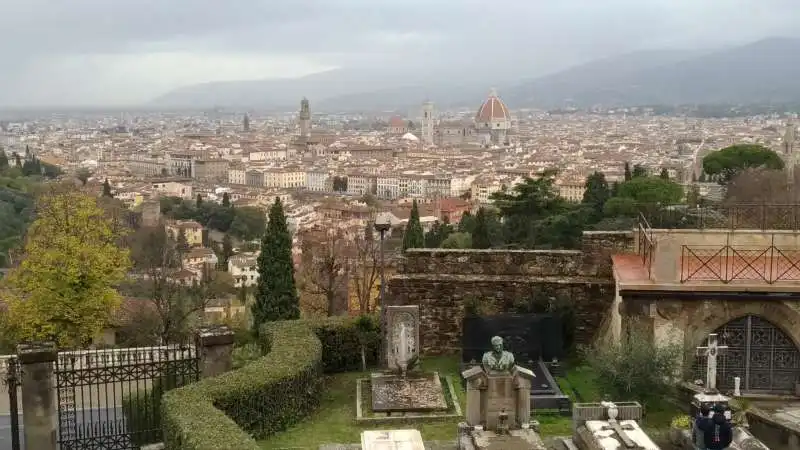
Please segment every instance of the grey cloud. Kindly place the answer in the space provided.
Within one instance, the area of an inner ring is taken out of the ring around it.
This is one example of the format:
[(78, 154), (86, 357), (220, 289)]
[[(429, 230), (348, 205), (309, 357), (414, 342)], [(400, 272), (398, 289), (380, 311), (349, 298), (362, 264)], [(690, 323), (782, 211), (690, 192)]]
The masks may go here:
[[(502, 76), (526, 78), (590, 59), (657, 46), (713, 46), (796, 32), (800, 11), (793, 0), (355, 0), (0, 0), (0, 28), (3, 32), (0, 49), (6, 60), (0, 66), (0, 80), (17, 92), (17, 98), (32, 85), (27, 79), (46, 82), (47, 77), (31, 77), (29, 71), (46, 67), (49, 61), (113, 54), (134, 58), (140, 54), (177, 51), (201, 55), (300, 56), (324, 65), (370, 66), (375, 64), (428, 66), (433, 70), (445, 67), (464, 69), (473, 67), (476, 72), (502, 72)], [(81, 78), (88, 86), (109, 75), (100, 68), (91, 74), (69, 74), (51, 86), (68, 85)], [(390, 39), (386, 36), (414, 36), (420, 39)]]

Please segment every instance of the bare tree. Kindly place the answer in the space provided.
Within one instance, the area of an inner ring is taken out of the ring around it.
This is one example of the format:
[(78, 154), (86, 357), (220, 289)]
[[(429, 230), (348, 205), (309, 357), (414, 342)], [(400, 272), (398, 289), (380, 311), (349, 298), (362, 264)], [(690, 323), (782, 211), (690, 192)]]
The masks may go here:
[(332, 227), (326, 227), (322, 230), (310, 231), (305, 233), (303, 237), (303, 253), (301, 273), (301, 289), (304, 293), (319, 297), (322, 301), (320, 305), (313, 301), (311, 306), (316, 312), (331, 316), (342, 314), (347, 311), (347, 290), (349, 262), (349, 254), (352, 250), (352, 242), (343, 231)]
[(350, 275), (357, 299), (360, 314), (368, 314), (373, 311), (374, 303), (374, 289), (377, 284), (380, 271), (379, 264), (380, 264), (379, 257), (380, 243), (374, 236), (371, 223), (368, 223), (362, 236), (357, 237), (354, 241), (353, 245), (354, 249), (354, 257), (350, 263)]
[(796, 202), (798, 187), (796, 183), (791, 183), (787, 171), (779, 170), (771, 170), (763, 168), (750, 168), (736, 175), (727, 185), (725, 202), (729, 205), (733, 205), (746, 203), (751, 204), (783, 204)]
[(218, 272), (207, 266), (203, 268), (199, 282), (182, 283), (174, 277), (181, 269), (181, 254), (177, 243), (171, 239), (162, 227), (156, 228), (142, 228), (131, 236), (131, 254), (135, 275), (141, 279), (134, 282), (138, 286), (133, 292), (148, 299), (158, 319), (158, 335), (162, 342), (180, 342), (188, 337), (193, 323), (198, 319), (213, 300), (233, 292), (233, 283), (229, 274)]

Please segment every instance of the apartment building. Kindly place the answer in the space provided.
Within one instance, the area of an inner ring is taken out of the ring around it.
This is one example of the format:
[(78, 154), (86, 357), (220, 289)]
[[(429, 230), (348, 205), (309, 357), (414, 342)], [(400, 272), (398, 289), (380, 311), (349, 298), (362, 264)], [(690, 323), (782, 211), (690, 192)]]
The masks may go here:
[(238, 288), (244, 286), (248, 287), (253, 286), (258, 282), (257, 262), (258, 254), (238, 254), (230, 257), (228, 261), (228, 271), (231, 275), (234, 281), (234, 285)]
[(192, 186), (193, 185), (169, 181), (171, 182), (157, 182), (152, 184), (154, 191), (163, 196), (177, 197), (185, 199), (194, 199)]
[(330, 190), (331, 186), (331, 179), (330, 175), (326, 172), (320, 171), (306, 171), (306, 189), (315, 192), (325, 192)]

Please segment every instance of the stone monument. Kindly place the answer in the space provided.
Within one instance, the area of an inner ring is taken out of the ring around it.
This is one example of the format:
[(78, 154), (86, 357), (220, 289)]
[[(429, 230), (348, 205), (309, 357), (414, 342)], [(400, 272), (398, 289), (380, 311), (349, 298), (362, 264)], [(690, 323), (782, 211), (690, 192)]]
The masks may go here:
[(461, 374), (467, 383), (466, 404), (466, 423), (460, 425), (458, 449), (464, 450), (501, 448), (507, 450), (544, 448), (543, 443), (531, 423), (530, 416), (531, 412), (530, 397), (531, 385), (534, 375), (532, 371), (516, 365), (513, 354), (504, 350), (502, 338), (496, 336), (491, 339), (491, 350), (485, 353), (482, 359), (482, 365), (467, 369)]
[(582, 450), (603, 450), (617, 448), (624, 448), (632, 450), (659, 450), (659, 448), (641, 427), (638, 422), (641, 418), (642, 408), (637, 402), (614, 403), (610, 401), (590, 404), (573, 404), (573, 420), (574, 432), (571, 440), (563, 442), (567, 448), (576, 448)]
[(370, 382), (372, 403), (372, 411), (391, 414), (396, 413), (442, 411), (448, 409), (441, 380), (437, 372), (425, 373), (416, 369), (419, 362), (419, 306), (388, 306), (386, 311), (388, 328), (386, 331), (387, 339), (385, 351), (388, 371), (372, 373)]

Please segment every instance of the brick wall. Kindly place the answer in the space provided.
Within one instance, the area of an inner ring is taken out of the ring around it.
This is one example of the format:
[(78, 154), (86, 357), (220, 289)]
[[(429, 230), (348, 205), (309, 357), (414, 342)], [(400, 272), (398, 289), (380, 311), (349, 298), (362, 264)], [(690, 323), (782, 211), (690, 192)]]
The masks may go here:
[(632, 250), (633, 237), (631, 232), (591, 232), (584, 235), (583, 251), (551, 250), (466, 250), (416, 249), (407, 251), (398, 266), (398, 272), (389, 280), (387, 303), (399, 305), (419, 305), (421, 317), (420, 339), (424, 355), (455, 354), (460, 350), (462, 322), (468, 305), (478, 303), (482, 314), (524, 311), (540, 301), (556, 298), (571, 302), (575, 312), (575, 342), (583, 345), (592, 341), (614, 298), (614, 284), (611, 275), (610, 254), (614, 251)]

